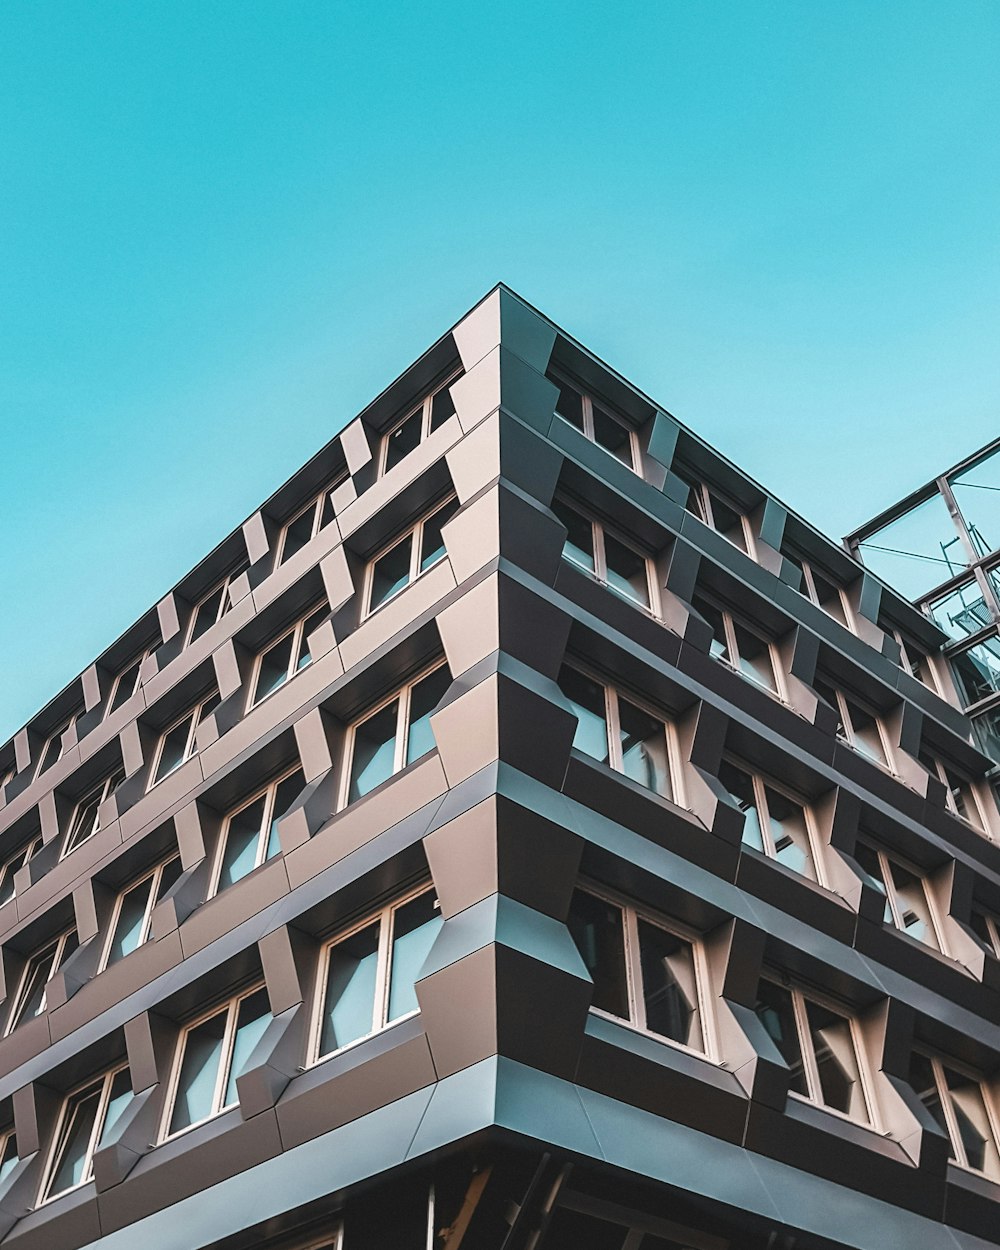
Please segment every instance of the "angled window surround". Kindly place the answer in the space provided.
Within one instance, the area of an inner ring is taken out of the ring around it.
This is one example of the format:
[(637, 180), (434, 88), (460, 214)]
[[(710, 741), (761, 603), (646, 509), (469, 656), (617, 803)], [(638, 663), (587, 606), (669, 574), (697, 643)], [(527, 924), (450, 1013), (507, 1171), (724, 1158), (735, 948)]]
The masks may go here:
[(780, 658), (776, 646), (762, 633), (719, 603), (698, 591), (692, 596), (691, 605), (711, 627), (713, 635), (709, 654), (740, 674), (781, 698), (785, 696)]
[(296, 512), (290, 518), (282, 527), (276, 547), (274, 567), (277, 568), (293, 556), (334, 519), (332, 492), (348, 478), (345, 472), (340, 474)]
[(414, 983), (443, 921), (432, 889), (422, 886), (337, 935), (323, 947), (309, 1048), (309, 1062), (319, 1061), (418, 1011)]
[(458, 500), (453, 497), (438, 505), (404, 534), (396, 538), (370, 561), (366, 569), (363, 590), (363, 617), (367, 617), (401, 592), (421, 575), (445, 557), (446, 551), (442, 533), (443, 527), (458, 510)]
[(719, 768), (719, 779), (745, 817), (742, 838), (743, 842), (801, 875), (821, 883), (819, 841), (811, 809), (805, 801), (780, 784), (759, 774), (731, 756), (726, 756)]
[(301, 793), (306, 783), (300, 764), (294, 764), (225, 816), (209, 898), (237, 882), (261, 865), (280, 853), (277, 825)]
[(588, 886), (575, 889), (567, 924), (594, 983), (592, 1010), (628, 1023), (639, 1030), (704, 1055), (713, 1051), (708, 1004), (711, 1000), (705, 954), (696, 938), (665, 919)]
[(579, 386), (556, 373), (548, 373), (548, 377), (559, 389), (554, 414), (581, 432), (592, 442), (601, 447), (637, 474), (641, 475), (641, 458), (637, 434), (627, 421), (614, 412), (613, 408), (603, 400), (592, 396)]
[(8, 1017), (4, 1035), (8, 1035), (21, 1024), (43, 1013), (46, 1009), (46, 988), (48, 981), (78, 947), (78, 936), (74, 925), (48, 941), (31, 955), (26, 961)]
[(1000, 1181), (1000, 1134), (997, 1108), (990, 1083), (981, 1075), (952, 1060), (916, 1049), (911, 1056), (909, 1084), (946, 1135), (950, 1143), (952, 1161), (962, 1167), (981, 1173), (995, 1181)]
[(226, 576), (216, 583), (196, 604), (191, 614), (185, 645), (189, 645), (200, 637), (229, 611), (233, 607), (232, 592), (232, 584), (237, 577), (249, 567), (248, 559), (243, 558)]
[(218, 690), (214, 688), (205, 694), (179, 718), (172, 723), (161, 735), (155, 753), (148, 788), (152, 788), (172, 773), (196, 753), (196, 735), (198, 727), (220, 704), (220, 696)]
[(144, 944), (152, 936), (151, 923), (153, 909), (181, 875), (180, 855), (174, 854), (156, 865), (122, 890), (117, 897), (111, 919), (107, 942), (98, 970), (102, 971)]
[(107, 1143), (113, 1129), (132, 1100), (133, 1095), (128, 1065), (120, 1065), (75, 1090), (64, 1100), (60, 1113), (52, 1149), (39, 1195), (39, 1205), (79, 1187), (92, 1179), (94, 1154)]
[(901, 931), (932, 948), (944, 952), (943, 928), (932, 889), (925, 875), (914, 866), (905, 864), (899, 857), (866, 840), (858, 840), (853, 857), (875, 883), (884, 897), (884, 923)]
[(589, 573), (623, 598), (646, 609), (655, 615), (660, 615), (654, 563), (652, 559), (579, 508), (558, 497), (552, 504), (552, 510), (568, 531), (562, 552), (564, 559)]
[(455, 373), (426, 396), (418, 405), (413, 408), (383, 436), (379, 459), (379, 476), (387, 473), (399, 463), (425, 439), (455, 413), (455, 408), (448, 389), (461, 374)]
[(284, 630), (258, 654), (253, 667), (250, 684), (250, 694), (247, 706), (248, 711), (264, 700), (312, 662), (307, 641), (309, 634), (330, 614), (326, 601), (314, 606), (293, 625)]
[(117, 788), (125, 778), (125, 769), (119, 764), (97, 785), (78, 801), (74, 809), (62, 854), (65, 857), (99, 831), (100, 827), (100, 806)]

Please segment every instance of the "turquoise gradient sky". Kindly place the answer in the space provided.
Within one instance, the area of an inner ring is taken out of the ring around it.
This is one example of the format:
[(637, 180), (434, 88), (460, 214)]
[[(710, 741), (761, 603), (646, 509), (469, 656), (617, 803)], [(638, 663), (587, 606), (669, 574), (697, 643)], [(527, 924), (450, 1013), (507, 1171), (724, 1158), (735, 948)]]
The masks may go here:
[(498, 279), (507, 282), (816, 523), (837, 536), (998, 432), (1000, 313), (1000, 5), (994, 0), (729, 0), (475, 4), (429, 0), (379, 5), (310, 0), (5, 0), (0, 9), (0, 513), (3, 530), (0, 635), (0, 741), (13, 732)]

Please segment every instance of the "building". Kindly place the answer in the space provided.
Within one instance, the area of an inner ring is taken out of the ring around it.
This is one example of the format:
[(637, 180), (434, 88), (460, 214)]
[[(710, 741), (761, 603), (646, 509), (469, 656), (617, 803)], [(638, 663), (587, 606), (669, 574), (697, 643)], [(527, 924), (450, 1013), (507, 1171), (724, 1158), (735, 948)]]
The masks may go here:
[(983, 750), (1000, 761), (1000, 571), (1000, 440), (996, 440), (877, 516), (845, 540), (853, 553), (921, 608), (947, 635), (945, 652), (961, 704), (968, 712)]
[(0, 750), (0, 1011), (0, 1245), (11, 1250), (702, 1250), (971, 1250), (999, 1244), (1000, 815), (965, 714), (941, 695), (943, 629), (506, 288), (497, 287)]

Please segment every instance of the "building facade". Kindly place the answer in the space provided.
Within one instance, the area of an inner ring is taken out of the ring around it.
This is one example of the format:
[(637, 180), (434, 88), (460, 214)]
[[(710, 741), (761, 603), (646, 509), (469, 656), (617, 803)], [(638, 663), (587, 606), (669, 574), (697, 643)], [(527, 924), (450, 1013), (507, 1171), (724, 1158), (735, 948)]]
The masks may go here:
[(970, 1250), (1000, 1244), (1000, 821), (984, 755), (944, 678), (947, 632), (523, 301), (497, 287), (0, 750), (0, 1244), (13, 1250), (748, 1250)]

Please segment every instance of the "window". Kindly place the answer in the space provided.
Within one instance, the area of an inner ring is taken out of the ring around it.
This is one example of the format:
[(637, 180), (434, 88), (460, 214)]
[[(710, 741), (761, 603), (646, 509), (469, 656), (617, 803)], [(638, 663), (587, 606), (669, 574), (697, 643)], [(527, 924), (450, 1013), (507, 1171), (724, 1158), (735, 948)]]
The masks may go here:
[(941, 760), (926, 751), (920, 751), (919, 760), (931, 775), (939, 779), (946, 787), (945, 801), (949, 810), (974, 827), (980, 832), (984, 832), (985, 828), (981, 811), (971, 784)]
[(429, 718), (452, 682), (447, 665), (440, 665), (405, 687), (397, 694), (353, 726), (348, 735), (348, 757), (351, 765), (346, 770), (346, 792), (342, 797), (342, 806), (353, 802), (367, 794), (394, 774), (434, 748), (435, 744)]
[(814, 565), (788, 550), (783, 550), (783, 556), (799, 569), (802, 577), (800, 592), (846, 628), (853, 630), (853, 614), (846, 591), (833, 578), (822, 572)]
[(13, 765), (5, 769), (0, 768), (0, 799), (2, 799), (4, 791), (8, 784), (13, 780), (16, 775), (16, 769)]
[(144, 650), (133, 659), (115, 678), (108, 703), (107, 715), (111, 715), (129, 699), (138, 688), (142, 663), (149, 651)]
[(337, 937), (324, 948), (321, 961), (318, 998), (310, 1053), (314, 1060), (324, 1058), (419, 1010), (414, 984), (443, 921), (433, 891), (422, 887), (419, 893), (396, 902)]
[(685, 506), (686, 510), (719, 533), (734, 545), (754, 558), (754, 542), (749, 520), (736, 505), (731, 503), (717, 490), (702, 483), (681, 466), (673, 465), (670, 471), (688, 486), (688, 497)]
[(305, 786), (305, 781), (301, 768), (297, 766), (277, 778), (225, 818), (213, 893), (219, 892), (243, 878), (260, 865), (276, 856), (280, 850), (277, 826), (281, 818), (286, 814)]
[(2, 1136), (2, 1147), (0, 1147), (0, 1186), (5, 1181), (19, 1161), (16, 1137), (14, 1130), (10, 1129)]
[(930, 665), (928, 652), (898, 629), (889, 621), (880, 617), (878, 624), (881, 630), (895, 639), (900, 649), (900, 666), (927, 687), (936, 693), (936, 688)]
[(179, 719), (166, 729), (161, 736), (154, 759), (149, 788), (153, 787), (173, 772), (196, 753), (196, 735), (199, 725), (219, 706), (220, 698), (218, 690), (214, 689), (205, 695)]
[(702, 1001), (707, 975), (700, 950), (692, 941), (631, 906), (623, 904), (579, 888), (573, 894), (568, 926), (594, 983), (592, 1008), (646, 1031), (704, 1053), (708, 1051), (706, 1016)]
[(61, 723), (47, 738), (40, 754), (39, 763), (35, 776), (39, 776), (61, 759), (64, 752), (62, 740), (64, 736), (74, 724), (80, 712), (76, 711), (66, 720)]
[(743, 843), (763, 853), (803, 876), (820, 880), (808, 807), (775, 783), (767, 780), (730, 758), (725, 758), (719, 768), (719, 779), (745, 817), (742, 838)]
[(247, 559), (243, 559), (231, 572), (211, 589), (196, 605), (192, 615), (187, 642), (189, 644), (200, 637), (229, 611), (233, 605), (231, 588), (234, 580), (249, 567)]
[(1000, 919), (994, 914), (974, 905), (971, 912), (970, 921), (971, 927), (985, 948), (996, 956), (1000, 958)]
[(917, 871), (908, 867), (882, 850), (864, 841), (858, 841), (854, 856), (860, 866), (872, 879), (884, 897), (884, 923), (902, 931), (934, 949), (943, 950), (939, 925), (936, 920), (933, 896), (926, 879)]
[(223, 1005), (197, 1018), (184, 1029), (179, 1042), (161, 1139), (173, 1136), (203, 1122), (238, 1103), (237, 1079), (245, 1071), (252, 1052), (272, 1018), (266, 989), (261, 985), (252, 988)]
[(124, 767), (118, 766), (105, 778), (103, 782), (77, 803), (64, 849), (62, 855), (67, 855), (95, 834), (100, 829), (100, 806), (117, 788), (125, 778)]
[(911, 1059), (909, 1083), (950, 1141), (952, 1160), (962, 1166), (982, 1173), (994, 1180), (1000, 1180), (1000, 1159), (996, 1115), (982, 1077), (935, 1056), (915, 1051)]
[(871, 1095), (866, 1089), (856, 1022), (842, 1012), (768, 979), (761, 979), (755, 1012), (791, 1071), (790, 1092), (863, 1123), (873, 1123)]
[(420, 521), (405, 536), (398, 540), (369, 563), (366, 576), (364, 601), (367, 616), (403, 590), (419, 576), (445, 557), (446, 551), (442, 533), (443, 527), (458, 510), (458, 500), (452, 498)]
[(448, 388), (458, 379), (456, 374), (428, 396), (384, 436), (382, 447), (382, 460), (381, 473), (386, 473), (392, 469), (426, 438), (440, 427), (456, 411)]
[(960, 653), (950, 655), (950, 662), (959, 695), (966, 708), (1000, 692), (1000, 640), (995, 636), (991, 636)]
[(713, 636), (710, 648), (711, 655), (773, 693), (780, 694), (778, 674), (780, 666), (775, 648), (765, 637), (703, 595), (696, 593), (692, 599), (692, 605), (711, 627)]
[(563, 549), (563, 557), (597, 578), (623, 597), (648, 609), (654, 609), (655, 578), (650, 560), (645, 556), (563, 501), (556, 499), (551, 509), (568, 530)]
[(334, 519), (332, 491), (346, 479), (346, 474), (332, 482), (306, 505), (291, 517), (282, 529), (278, 542), (275, 563), (276, 568), (293, 556)]
[(128, 1066), (120, 1066), (79, 1089), (68, 1097), (61, 1108), (53, 1152), (39, 1202), (44, 1202), (76, 1188), (92, 1179), (94, 1154), (109, 1142), (114, 1128), (129, 1105), (133, 1096)]
[(581, 432), (589, 439), (637, 473), (641, 463), (636, 435), (625, 419), (613, 414), (608, 406), (586, 394), (570, 383), (559, 377), (549, 376), (559, 390), (554, 413)]
[(153, 909), (178, 879), (182, 871), (180, 857), (175, 855), (156, 866), (123, 891), (116, 901), (110, 929), (110, 936), (100, 969), (108, 967), (146, 942), (151, 937), (151, 920)]
[(573, 742), (574, 748), (611, 767), (665, 798), (673, 799), (678, 792), (675, 774), (679, 775), (679, 767), (671, 762), (678, 759), (679, 750), (674, 741), (673, 727), (629, 700), (612, 688), (605, 686), (573, 667), (563, 666), (559, 678), (560, 688), (570, 703), (578, 721)]
[(0, 906), (12, 899), (15, 894), (15, 874), (27, 863), (40, 847), (42, 842), (40, 833), (33, 836), (8, 858), (0, 867)]
[(883, 767), (891, 768), (891, 759), (888, 738), (879, 718), (855, 698), (832, 686), (822, 678), (818, 677), (812, 683), (816, 693), (836, 711), (839, 717), (838, 736), (860, 754)]
[(251, 696), (248, 708), (254, 706), (281, 687), (297, 673), (309, 665), (312, 659), (308, 646), (308, 637), (329, 614), (328, 604), (324, 603), (316, 607), (268, 646), (257, 658), (251, 682)]
[(27, 959), (10, 1012), (5, 1033), (9, 1034), (22, 1023), (38, 1016), (46, 1010), (46, 988), (48, 981), (78, 947), (78, 939), (74, 926), (48, 942)]

